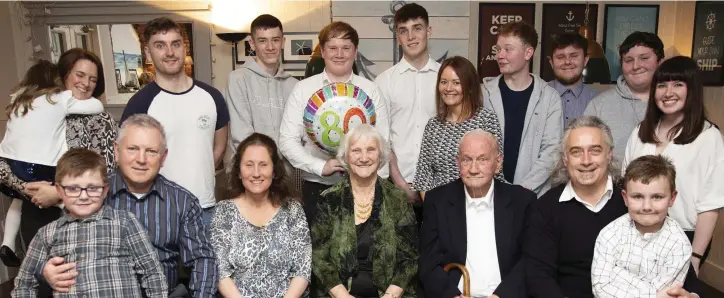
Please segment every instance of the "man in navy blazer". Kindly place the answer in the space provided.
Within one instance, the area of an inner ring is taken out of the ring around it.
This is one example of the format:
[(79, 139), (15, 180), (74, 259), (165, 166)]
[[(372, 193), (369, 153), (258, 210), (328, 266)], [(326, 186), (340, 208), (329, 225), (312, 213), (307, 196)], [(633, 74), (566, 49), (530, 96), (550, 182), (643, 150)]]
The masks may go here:
[(471, 297), (527, 298), (522, 252), (523, 234), (525, 230), (530, 206), (536, 199), (536, 194), (520, 186), (509, 184), (492, 179), (502, 166), (502, 155), (498, 149), (496, 137), (488, 132), (478, 129), (466, 133), (460, 141), (459, 152), (457, 160), (461, 178), (436, 188), (426, 193), (423, 210), (424, 214), (420, 235), (420, 248), (419, 271), (421, 290), (418, 297), (437, 298), (447, 298), (462, 297), (461, 271), (453, 269), (447, 273), (443, 268), (450, 263), (465, 265), (470, 274)]

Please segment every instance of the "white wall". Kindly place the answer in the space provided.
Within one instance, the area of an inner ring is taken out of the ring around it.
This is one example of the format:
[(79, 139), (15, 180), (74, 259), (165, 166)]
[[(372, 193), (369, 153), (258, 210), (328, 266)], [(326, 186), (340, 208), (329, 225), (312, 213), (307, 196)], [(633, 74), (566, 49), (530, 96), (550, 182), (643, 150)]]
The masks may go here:
[[(219, 39), (214, 35), (217, 33), (232, 32), (236, 30), (239, 32), (249, 32), (249, 28), (252, 20), (257, 16), (261, 14), (271, 14), (280, 19), (283, 24), (285, 32), (317, 32), (330, 22), (331, 18), (330, 9), (330, 1), (320, 1), (306, 0), (290, 1), (268, 0), (254, 0), (253, 3), (245, 8), (257, 9), (256, 13), (245, 12), (233, 22), (230, 23), (221, 19), (217, 24), (226, 24), (226, 26), (239, 28), (237, 29), (230, 29), (221, 25), (215, 25), (213, 30), (212, 39), (212, 62), (213, 84), (217, 89), (222, 90), (226, 87), (228, 75), (232, 70), (232, 46)], [(216, 13), (215, 8), (212, 11), (212, 19)]]
[[(333, 1), (331, 9), (334, 21), (343, 21), (348, 23), (358, 31), (360, 41), (358, 53), (370, 60), (373, 64), (364, 67), (372, 73), (371, 79), (393, 65), (394, 50), (397, 44), (389, 23), (393, 22), (394, 12), (400, 5), (393, 7), (390, 1)], [(432, 34), (429, 43), (430, 54), (433, 59), (437, 60), (445, 55), (449, 57), (459, 55), (470, 59), (468, 49), (471, 36), (469, 28), (470, 16), (470, 2), (456, 1), (419, 1), (418, 3), (428, 11)]]
[(132, 26), (128, 24), (118, 24), (111, 26), (110, 32), (113, 38), (112, 42), (113, 52), (120, 53), (123, 51), (128, 54), (132, 54), (141, 55), (142, 53), (140, 43), (136, 34)]

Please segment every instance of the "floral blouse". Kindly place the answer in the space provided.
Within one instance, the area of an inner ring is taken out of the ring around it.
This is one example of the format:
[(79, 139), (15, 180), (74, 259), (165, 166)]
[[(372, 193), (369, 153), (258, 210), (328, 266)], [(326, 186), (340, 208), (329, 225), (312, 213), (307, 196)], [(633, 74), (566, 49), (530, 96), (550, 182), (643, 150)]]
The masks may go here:
[(242, 217), (239, 208), (233, 200), (225, 200), (216, 205), (211, 226), (211, 241), (216, 254), (219, 274), (219, 280), (231, 277), (242, 296), (250, 298), (272, 298), (283, 297), (287, 290), (293, 277), (301, 277), (310, 282), (311, 276), (311, 261), (312, 249), (308, 225), (301, 204), (295, 201), (290, 202), (288, 206), (280, 208), (268, 224), (262, 227), (255, 226)]
[[(113, 146), (117, 136), (117, 130), (118, 126), (116, 122), (108, 112), (101, 112), (103, 113), (92, 115), (71, 115), (66, 118), (66, 139), (69, 148), (84, 148), (92, 150), (100, 154), (105, 158), (108, 172), (110, 173), (115, 167), (115, 158)], [(21, 193), (26, 183), (12, 173), (9, 165), (5, 159), (0, 158), (0, 183), (10, 187)]]

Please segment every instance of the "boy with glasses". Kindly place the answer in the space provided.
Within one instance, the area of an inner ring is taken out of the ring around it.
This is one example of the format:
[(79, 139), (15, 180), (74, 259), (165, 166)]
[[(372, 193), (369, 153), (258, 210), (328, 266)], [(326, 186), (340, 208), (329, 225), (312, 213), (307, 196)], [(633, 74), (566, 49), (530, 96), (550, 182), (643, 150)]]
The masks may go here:
[(116, 210), (103, 204), (108, 190), (108, 179), (104, 158), (91, 150), (78, 148), (67, 151), (58, 161), (56, 169), (56, 188), (64, 206), (64, 213), (60, 218), (40, 229), (30, 245), (15, 282), (12, 297), (36, 297), (39, 283), (35, 276), (48, 259), (61, 256), (67, 262), (75, 262), (75, 270), (79, 273), (75, 284), (65, 293), (55, 292), (54, 297), (168, 297), (168, 286), (156, 253), (143, 227), (134, 215), (126, 211)]

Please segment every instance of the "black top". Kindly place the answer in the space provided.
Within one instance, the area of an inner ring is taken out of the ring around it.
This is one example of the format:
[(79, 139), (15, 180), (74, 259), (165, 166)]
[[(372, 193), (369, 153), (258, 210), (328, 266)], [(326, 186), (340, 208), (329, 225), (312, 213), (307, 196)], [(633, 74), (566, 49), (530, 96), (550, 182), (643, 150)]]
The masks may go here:
[(504, 79), (500, 79), (499, 84), (504, 110), (504, 149), (503, 172), (505, 179), (510, 182), (513, 182), (518, 158), (521, 140), (525, 122), (526, 113), (529, 102), (534, 86), (532, 82), (529, 87), (521, 91), (513, 91), (507, 86)]
[(357, 240), (357, 251), (358, 267), (356, 275), (352, 279), (350, 294), (358, 298), (367, 298), (378, 297), (377, 290), (372, 279), (372, 257), (371, 253), (372, 241), (372, 232), (373, 230), (369, 220), (356, 226)]
[(524, 247), (524, 252), (528, 257), (526, 272), (528, 290), (532, 297), (547, 298), (593, 298), (591, 278), (591, 267), (596, 238), (601, 229), (614, 220), (627, 212), (619, 187), (614, 185), (612, 197), (598, 213), (589, 210), (585, 205), (574, 199), (564, 202), (558, 202), (565, 187), (564, 183), (550, 190), (534, 203), (534, 208), (526, 236)]

